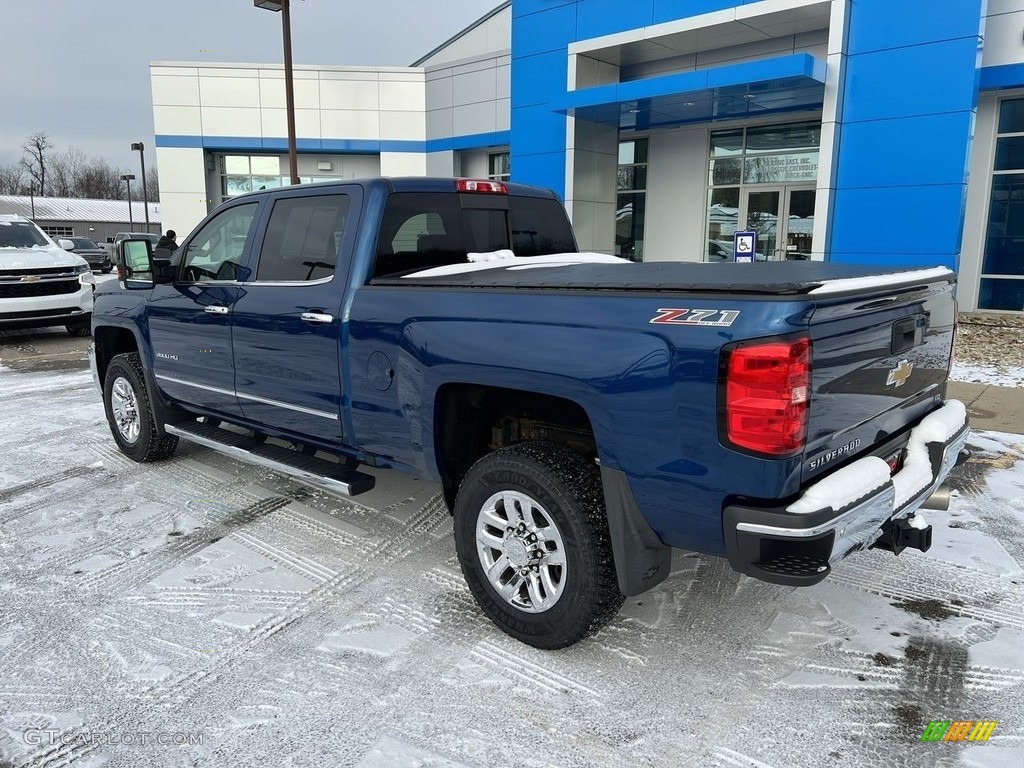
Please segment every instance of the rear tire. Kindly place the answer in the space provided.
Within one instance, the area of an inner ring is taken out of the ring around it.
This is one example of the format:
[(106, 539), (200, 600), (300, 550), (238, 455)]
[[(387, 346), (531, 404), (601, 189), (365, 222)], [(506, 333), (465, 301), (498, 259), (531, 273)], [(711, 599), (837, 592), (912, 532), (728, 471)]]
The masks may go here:
[(161, 433), (158, 429), (145, 381), (140, 355), (134, 352), (115, 356), (111, 361), (105, 374), (103, 391), (106, 416), (114, 439), (122, 453), (137, 462), (147, 462), (165, 459), (173, 455), (178, 443), (178, 437)]
[(599, 472), (592, 461), (561, 445), (530, 441), (498, 450), (479, 460), (468, 472), (459, 489), (455, 505), (455, 538), (459, 560), (469, 588), (486, 615), (504, 632), (529, 645), (547, 650), (569, 646), (597, 631), (613, 618), (625, 599), (618, 588)]

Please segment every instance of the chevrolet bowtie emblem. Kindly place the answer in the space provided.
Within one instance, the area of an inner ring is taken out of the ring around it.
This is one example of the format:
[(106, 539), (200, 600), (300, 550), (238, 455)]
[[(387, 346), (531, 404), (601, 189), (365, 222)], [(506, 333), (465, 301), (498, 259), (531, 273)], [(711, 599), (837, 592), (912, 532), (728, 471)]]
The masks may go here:
[(26, 275), (21, 278), (20, 282), (25, 283), (31, 283), (36, 282), (40, 279), (38, 275)]
[(904, 358), (898, 365), (889, 371), (886, 384), (898, 387), (904, 385), (911, 375), (913, 370), (913, 364)]

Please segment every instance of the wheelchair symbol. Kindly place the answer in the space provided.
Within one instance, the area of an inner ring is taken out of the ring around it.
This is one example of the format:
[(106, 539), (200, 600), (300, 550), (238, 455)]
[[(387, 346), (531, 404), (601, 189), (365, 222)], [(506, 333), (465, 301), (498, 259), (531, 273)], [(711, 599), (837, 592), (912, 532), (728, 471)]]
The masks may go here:
[(751, 241), (747, 238), (742, 238), (738, 240), (737, 250), (740, 252), (749, 252), (751, 249)]

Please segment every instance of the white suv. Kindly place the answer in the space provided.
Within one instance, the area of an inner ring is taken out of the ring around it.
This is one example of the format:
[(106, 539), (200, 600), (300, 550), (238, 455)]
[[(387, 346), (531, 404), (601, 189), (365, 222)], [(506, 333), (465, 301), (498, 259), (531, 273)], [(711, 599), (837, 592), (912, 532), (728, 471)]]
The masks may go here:
[(74, 244), (66, 240), (57, 245), (30, 220), (14, 215), (0, 215), (0, 330), (64, 325), (72, 336), (89, 336), (95, 283), (89, 264), (81, 257), (64, 249)]

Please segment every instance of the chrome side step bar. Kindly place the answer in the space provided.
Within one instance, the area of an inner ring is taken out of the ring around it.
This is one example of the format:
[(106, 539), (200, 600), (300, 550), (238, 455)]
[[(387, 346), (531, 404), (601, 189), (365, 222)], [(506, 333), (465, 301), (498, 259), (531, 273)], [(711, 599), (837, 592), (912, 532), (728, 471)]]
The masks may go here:
[(255, 464), (290, 477), (316, 488), (344, 496), (353, 496), (372, 490), (375, 485), (375, 477), (327, 460), (303, 454), (294, 450), (275, 445), (263, 443), (249, 436), (237, 433), (197, 421), (177, 424), (166, 424), (164, 428), (167, 433), (248, 463)]

